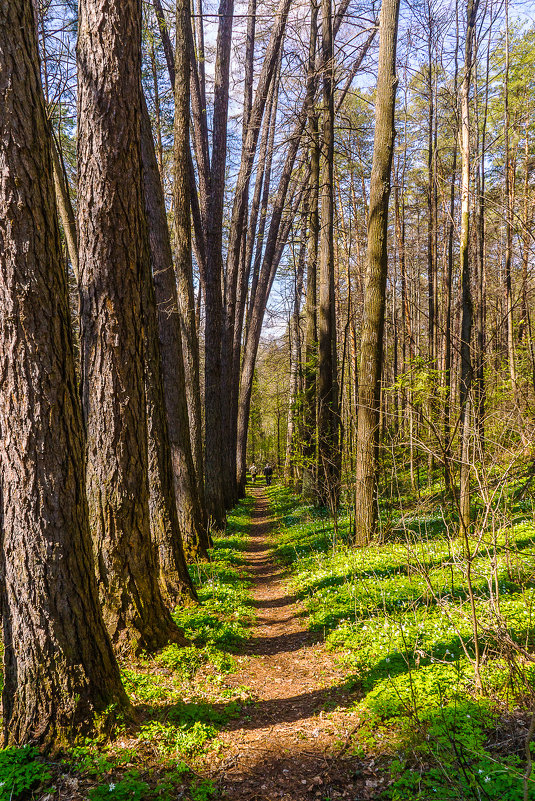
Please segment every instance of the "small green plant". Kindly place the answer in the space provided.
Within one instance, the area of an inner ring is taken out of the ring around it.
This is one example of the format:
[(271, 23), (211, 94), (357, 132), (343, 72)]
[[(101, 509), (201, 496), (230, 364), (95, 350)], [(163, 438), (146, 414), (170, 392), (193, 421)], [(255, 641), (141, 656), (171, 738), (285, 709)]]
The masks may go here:
[[(305, 505), (285, 488), (276, 486), (270, 490), (271, 511), (278, 516), (280, 526), (274, 538), (275, 555), (291, 570), (293, 588), (307, 610), (310, 627), (325, 636), (327, 648), (335, 652), (362, 694), (355, 709), (361, 722), (348, 748), (362, 759), (379, 756), (391, 758), (391, 784), (381, 797), (393, 801), (438, 799), (442, 801), (523, 801), (525, 766), (518, 751), (507, 755), (495, 748), (493, 734), (499, 726), (504, 710), (532, 700), (535, 671), (528, 662), (515, 672), (508, 669), (508, 654), (500, 640), (534, 651), (535, 574), (533, 568), (535, 533), (532, 519), (522, 518), (506, 528), (482, 532), (479, 550), (471, 552), (471, 586), (467, 582), (466, 551), (461, 540), (450, 535), (443, 509), (427, 507), (425, 513), (411, 514), (387, 509), (390, 538), (356, 550), (347, 541), (351, 515), (340, 510), (337, 544), (333, 548), (333, 526), (326, 514)], [(477, 687), (474, 678), (475, 645), (472, 611), (477, 615), (482, 687)], [(535, 801), (535, 780), (529, 780), (528, 799)], [(499, 597), (500, 628), (496, 629), (496, 602)]]
[(191, 787), (189, 792), (190, 794), (191, 801), (210, 801), (216, 797), (216, 788), (213, 782), (208, 780), (201, 780)]
[(121, 780), (111, 781), (101, 784), (89, 790), (88, 796), (91, 801), (142, 801), (147, 798), (150, 788), (146, 782), (140, 780), (135, 772), (124, 776)]
[(236, 660), (229, 654), (213, 646), (205, 646), (201, 648), (193, 646), (183, 647), (173, 644), (163, 650), (156, 660), (176, 673), (183, 680), (191, 680), (202, 666), (211, 665), (220, 673), (229, 673), (236, 669)]
[(169, 698), (170, 690), (165, 681), (165, 678), (157, 674), (141, 672), (127, 668), (123, 668), (121, 672), (123, 684), (127, 692), (133, 700), (151, 703), (150, 702), (166, 700)]
[(37, 748), (26, 746), (20, 748), (10, 747), (0, 752), (0, 801), (14, 801), (38, 786), (47, 782), (52, 778), (47, 765), (40, 760)]
[(78, 771), (95, 776), (101, 776), (109, 772), (114, 767), (114, 763), (109, 758), (107, 754), (98, 751), (91, 745), (81, 745), (71, 749), (70, 753), (71, 757), (69, 761), (75, 766)]
[(197, 720), (192, 723), (184, 723), (176, 724), (153, 721), (142, 726), (139, 736), (141, 740), (156, 744), (162, 756), (175, 756), (182, 755), (191, 756), (202, 751), (205, 744), (216, 736), (217, 730), (214, 726)]
[(67, 764), (74, 768), (81, 773), (84, 773), (90, 776), (101, 777), (118, 767), (125, 766), (136, 760), (136, 749), (130, 748), (122, 748), (117, 752), (108, 749), (102, 750), (102, 745), (97, 742), (87, 739), (86, 744), (73, 747), (70, 751), (70, 758), (66, 760)]

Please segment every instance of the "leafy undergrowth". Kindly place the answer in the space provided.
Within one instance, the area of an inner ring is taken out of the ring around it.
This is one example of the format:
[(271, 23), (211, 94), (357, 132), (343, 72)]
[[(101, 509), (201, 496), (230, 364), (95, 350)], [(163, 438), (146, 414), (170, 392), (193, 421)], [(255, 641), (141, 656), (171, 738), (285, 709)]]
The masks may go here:
[[(482, 533), (472, 559), (467, 559), (461, 539), (449, 535), (447, 522), (440, 511), (421, 517), (392, 520), (391, 541), (358, 549), (348, 545), (350, 518), (341, 514), (336, 529), (325, 513), (306, 505), (281, 486), (269, 490), (272, 511), (279, 517), (279, 529), (274, 536), (274, 553), (291, 571), (293, 587), (307, 609), (310, 627), (325, 635), (326, 642), (347, 670), (348, 680), (360, 688), (360, 699), (353, 710), (358, 724), (349, 749), (364, 759), (380, 760), (390, 773), (389, 790), (380, 797), (398, 801), (409, 799), (499, 799), (503, 801), (520, 801), (524, 798), (525, 744), (533, 704), (535, 665), (530, 656), (535, 649), (534, 635), (535, 565), (535, 529), (532, 514), (517, 515), (514, 526)], [(477, 640), (480, 657), (480, 688), (476, 679), (474, 617), (477, 621)], [(528, 799), (535, 799), (535, 781), (528, 780)], [(473, 608), (467, 578), (470, 561)]]
[(153, 657), (146, 656), (121, 666), (124, 685), (136, 710), (137, 725), (128, 724), (119, 729), (112, 741), (87, 740), (72, 750), (60, 764), (39, 759), (36, 749), (7, 749), (0, 753), (0, 801), (21, 801), (32, 792), (33, 797), (49, 801), (60, 796), (65, 801), (156, 801), (170, 801), (179, 798), (189, 801), (208, 801), (219, 797), (213, 781), (202, 777), (202, 759), (208, 752), (219, 751), (218, 732), (251, 701), (249, 688), (232, 686), (225, 678), (237, 670), (240, 662), (240, 647), (249, 636), (249, 630), (254, 618), (247, 583), (243, 577), (243, 551), (246, 547), (248, 522), (254, 499), (248, 496), (229, 516), (226, 532), (216, 536), (209, 562), (193, 565), (191, 571), (199, 596), (199, 605), (177, 610), (174, 616), (191, 643), (188, 647), (169, 646)]

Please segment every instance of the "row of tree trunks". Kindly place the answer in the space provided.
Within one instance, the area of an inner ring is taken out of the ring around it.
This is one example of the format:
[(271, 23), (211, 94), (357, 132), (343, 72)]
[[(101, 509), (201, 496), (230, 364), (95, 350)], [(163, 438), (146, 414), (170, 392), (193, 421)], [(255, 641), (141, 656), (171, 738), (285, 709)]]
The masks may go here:
[[(203, 557), (208, 538), (208, 523), (205, 496), (205, 481), (200, 384), (199, 347), (194, 298), (191, 253), (184, 249), (186, 236), (191, 245), (190, 225), (185, 229), (185, 210), (177, 218), (174, 234), (177, 251), (174, 264), (176, 273), (176, 289), (172, 286), (170, 274), (166, 274), (165, 296), (157, 298), (160, 309), (162, 303), (169, 317), (176, 315), (179, 322), (182, 339), (180, 347), (183, 355), (191, 457), (186, 453), (187, 445), (183, 440), (173, 459), (175, 484), (185, 484), (191, 498), (178, 513), (190, 555), (200, 543), (198, 556)], [(177, 4), (176, 47), (177, 54), (176, 63), (160, 0), (153, 0), (171, 85), (175, 94), (175, 123), (179, 128), (174, 150), (175, 170), (179, 204), (186, 195), (191, 205), (196, 236), (196, 250), (202, 281), (205, 273), (206, 245), (203, 223), (206, 201), (199, 207), (188, 137), (189, 123), (189, 103), (188, 80), (197, 74), (192, 63), (192, 38), (189, 3), (185, 4), (182, 0)], [(173, 406), (184, 407), (182, 398), (173, 399), (177, 389), (172, 379), (177, 357), (176, 352), (165, 353), (165, 343), (161, 342), (164, 369), (168, 363), (172, 372), (167, 374), (171, 380), (165, 391), (170, 393), (168, 415)], [(177, 443), (185, 421), (182, 414), (175, 422)], [(172, 249), (164, 242), (167, 264), (172, 263)], [(160, 207), (165, 213), (165, 203), (162, 190)], [(177, 70), (182, 77), (176, 85)], [(188, 109), (187, 119), (183, 118), (187, 105)], [(163, 238), (170, 239), (168, 229)], [(175, 369), (181, 373), (182, 369), (179, 364)], [(170, 421), (171, 438), (174, 426)], [(200, 194), (205, 200), (207, 190)], [(183, 166), (188, 163), (187, 175)], [(181, 492), (177, 490), (179, 505)], [(180, 459), (180, 449), (185, 458)], [(158, 288), (155, 271), (156, 293)], [(192, 100), (199, 96), (194, 92)], [(187, 160), (180, 164), (181, 157)], [(169, 321), (171, 327), (177, 323)], [(171, 296), (176, 295), (177, 303)], [(202, 118), (206, 124), (205, 113)]]
[(272, 207), (270, 225), (255, 294), (251, 301), (251, 308), (246, 335), (241, 375), (237, 433), (237, 472), (238, 486), (242, 492), (245, 486), (246, 472), (246, 451), (250, 404), (256, 358), (265, 309), (277, 267), (277, 247), (279, 234), (294, 165), (299, 148), (299, 143), (306, 119), (303, 114), (297, 134), (291, 139), (279, 183), (277, 194)]
[[(247, 227), (247, 215), (250, 179), (257, 149), (262, 121), (268, 100), (271, 83), (277, 70), (291, 0), (280, 0), (275, 23), (268, 44), (250, 110), (247, 106), (250, 94), (252, 98), (252, 85), (246, 86), (244, 115), (247, 119), (247, 127), (244, 131), (241, 161), (235, 188), (233, 206), (230, 223), (226, 265), (224, 302), (225, 310), (225, 326), (223, 338), (223, 363), (228, 371), (223, 376), (224, 385), (231, 390), (221, 395), (227, 406), (228, 425), (226, 431), (228, 437), (224, 445), (231, 458), (230, 469), (232, 477), (236, 477), (236, 449), (240, 355), (239, 346), (243, 324), (244, 304), (237, 304), (237, 296), (245, 297), (246, 264), (245, 260)], [(238, 485), (234, 480), (232, 503), (237, 499)], [(251, 83), (253, 77), (252, 68), (248, 72)], [(249, 60), (253, 57), (249, 51)]]
[(0, 299), (3, 312), (0, 321), (0, 530), (2, 534), (1, 582), (4, 658), (3, 714), (4, 746), (32, 742), (54, 749), (91, 728), (96, 714), (112, 706), (125, 709), (128, 703), (99, 606), (84, 484), (85, 459), (81, 408), (76, 382), (67, 288), (54, 200), (49, 128), (45, 112), (31, 0), (12, 0), (0, 3), (0, 125)]
[[(245, 485), (246, 469), (246, 456), (248, 421), (255, 364), (260, 336), (261, 327), (269, 294), (274, 278), (275, 263), (273, 259), (280, 243), (279, 236), (285, 201), (290, 184), (294, 166), (308, 118), (310, 103), (308, 90), (289, 139), (288, 148), (279, 181), (276, 196), (272, 206), (270, 226), (260, 269), (260, 250), (258, 279), (253, 269), (253, 278), (250, 295), (248, 319), (243, 350), (243, 358), (240, 385), (236, 446), (237, 452), (237, 476), (239, 492), (242, 492)], [(337, 11), (333, 26), (333, 40), (337, 33), (348, 7), (348, 0), (343, 0)], [(318, 77), (326, 65), (321, 55), (317, 60), (314, 73), (314, 98)], [(361, 55), (362, 59), (373, 38), (371, 36), (363, 46)], [(317, 10), (315, 18), (317, 27)]]
[(189, 421), (185, 390), (185, 381), (176, 282), (164, 198), (146, 106), (143, 98), (142, 102), (141, 141), (146, 219), (148, 228), (151, 265), (158, 316), (158, 334), (160, 343), (165, 404), (161, 404), (167, 415), (167, 425), (178, 520), (186, 554), (189, 559), (205, 556), (206, 532), (196, 490), (195, 477), (189, 438)]

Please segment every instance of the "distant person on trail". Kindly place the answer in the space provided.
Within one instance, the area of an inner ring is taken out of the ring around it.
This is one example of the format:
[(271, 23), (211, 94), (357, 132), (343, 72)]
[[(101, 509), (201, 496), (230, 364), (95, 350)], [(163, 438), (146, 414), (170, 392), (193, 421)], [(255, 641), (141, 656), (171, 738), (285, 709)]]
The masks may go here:
[(273, 473), (273, 469), (269, 463), (267, 463), (264, 469), (264, 474), (266, 482), (266, 484), (268, 487), (271, 483)]
[(258, 472), (255, 464), (253, 463), (251, 466), (249, 471), (252, 479), (252, 483), (255, 484)]

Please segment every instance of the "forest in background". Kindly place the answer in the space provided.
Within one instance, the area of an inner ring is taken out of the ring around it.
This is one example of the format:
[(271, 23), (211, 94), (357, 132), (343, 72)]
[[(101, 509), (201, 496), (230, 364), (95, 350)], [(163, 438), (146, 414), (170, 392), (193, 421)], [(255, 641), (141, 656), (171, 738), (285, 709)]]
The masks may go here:
[[(306, 524), (327, 509), (332, 530), (317, 552), (347, 553), (354, 583), (357, 563), (383, 547), (386, 563), (404, 542), (408, 559), (391, 570), (421, 577), (400, 606), (459, 603), (462, 625), (445, 613), (478, 699), (497, 691), (487, 668), (502, 669), (509, 682), (506, 708), (532, 709), (532, 626), (514, 628), (519, 605), (531, 620), (535, 370), (533, 265), (535, 204), (535, 31), (532, 8), (504, 0), (365, 4), (351, 0), (268, 4), (222, 0), (217, 7), (158, 0), (0, 0), (0, 504), (4, 667), (3, 718), (5, 746), (35, 745), (54, 754), (87, 736), (135, 717), (125, 663), (171, 648), (189, 653), (188, 616), (206, 596), (199, 565), (209, 565), (230, 513), (245, 496), (248, 466), (270, 462), (303, 506)], [(535, 717), (524, 732), (521, 797), (528, 799)], [(428, 560), (438, 531), (440, 576), (451, 567), (451, 598)], [(408, 672), (428, 658), (415, 639)], [(414, 551), (416, 539), (428, 553), (423, 560)], [(336, 615), (324, 627), (338, 628)]]

